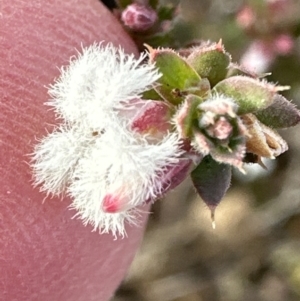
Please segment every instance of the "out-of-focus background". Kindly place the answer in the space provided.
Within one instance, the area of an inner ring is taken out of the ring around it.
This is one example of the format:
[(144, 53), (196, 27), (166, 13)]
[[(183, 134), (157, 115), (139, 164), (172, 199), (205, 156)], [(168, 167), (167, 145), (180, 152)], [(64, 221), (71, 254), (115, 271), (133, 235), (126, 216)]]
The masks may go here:
[[(260, 167), (252, 166), (246, 176), (236, 172), (227, 195), (216, 210), (216, 229), (212, 230), (209, 210), (197, 195), (188, 180), (165, 199), (154, 204), (143, 242), (127, 276), (112, 301), (248, 301), (293, 301), (300, 300), (300, 126), (280, 132), (289, 144), (289, 151), (273, 161), (266, 161), (267, 171)], [(249, 68), (253, 68), (260, 73), (269, 72), (268, 80), (292, 87), (284, 95), (300, 107), (300, 0), (253, 0), (249, 1), (231, 0), (182, 0), (180, 10), (180, 16), (175, 31), (182, 44), (192, 39), (201, 39), (215, 41), (222, 39), (228, 52), (232, 54), (233, 61), (241, 62)]]

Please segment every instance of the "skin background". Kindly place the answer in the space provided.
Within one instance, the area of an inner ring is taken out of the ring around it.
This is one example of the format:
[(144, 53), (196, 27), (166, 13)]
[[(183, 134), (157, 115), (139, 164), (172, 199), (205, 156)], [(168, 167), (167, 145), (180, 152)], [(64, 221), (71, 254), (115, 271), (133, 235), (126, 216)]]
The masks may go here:
[(74, 213), (67, 209), (70, 200), (48, 199), (42, 204), (44, 196), (31, 186), (31, 173), (28, 165), (29, 157), (37, 138), (42, 137), (55, 121), (54, 115), (43, 103), (48, 100), (47, 87), (59, 73), (58, 67), (68, 64), (70, 56), (76, 53), (75, 49), (89, 45), (96, 41), (110, 41), (117, 45), (123, 45), (126, 51), (137, 53), (133, 44), (108, 10), (95, 0), (78, 1), (74, 0), (62, 1), (58, 0), (44, 1), (40, 0), (28, 1), (19, 0), (11, 1), (0, 0), (0, 163), (0, 300), (35, 301), (33, 300), (53, 301), (108, 300), (124, 276), (138, 246), (143, 232), (143, 217), (140, 228), (128, 227), (128, 238), (115, 241), (111, 235), (100, 235), (92, 230), (90, 226), (84, 227), (79, 219), (71, 219)]

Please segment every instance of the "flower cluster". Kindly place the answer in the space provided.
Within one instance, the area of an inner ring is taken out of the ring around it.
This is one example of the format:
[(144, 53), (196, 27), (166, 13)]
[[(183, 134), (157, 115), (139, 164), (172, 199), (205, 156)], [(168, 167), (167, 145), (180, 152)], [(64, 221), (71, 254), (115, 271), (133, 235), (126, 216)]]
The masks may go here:
[[(86, 224), (90, 224), (101, 232), (124, 236), (126, 232), (124, 225), (126, 221), (133, 224), (137, 223), (141, 205), (153, 202), (181, 183), (189, 174), (192, 164), (196, 165), (190, 175), (196, 190), (210, 209), (213, 217), (215, 209), (230, 185), (232, 166), (243, 171), (243, 164), (250, 162), (262, 164), (261, 157), (274, 158), (287, 150), (287, 144), (275, 130), (296, 125), (300, 120), (299, 110), (277, 92), (286, 88), (271, 84), (232, 62), (223, 45), (219, 42), (203, 44), (176, 52), (170, 49), (155, 49), (148, 47), (149, 52), (137, 59), (110, 45), (92, 45), (71, 61), (69, 67), (61, 69), (61, 75), (50, 89), (51, 99), (46, 104), (52, 107), (61, 123), (35, 147), (32, 162), (35, 184), (48, 194), (57, 195), (66, 194), (72, 198), (71, 208), (77, 209), (77, 214)], [(148, 62), (144, 63), (147, 55)]]
[(169, 131), (168, 115), (170, 110), (167, 105), (151, 100), (141, 100), (140, 96), (161, 76), (152, 64), (142, 65), (145, 55), (136, 60), (132, 55), (125, 55), (122, 49), (110, 45), (104, 46), (100, 44), (83, 49), (83, 53), (71, 61), (68, 67), (62, 69), (60, 76), (49, 92), (52, 98), (46, 104), (52, 107), (62, 123), (51, 133), (42, 139), (34, 150), (32, 167), (35, 178), (35, 185), (39, 185), (41, 190), (53, 195), (68, 194), (72, 199), (71, 207), (78, 211), (77, 215), (82, 218), (85, 224), (90, 223), (102, 233), (111, 231), (115, 235), (125, 235), (124, 220), (134, 224), (139, 211), (131, 209), (147, 202), (152, 202), (163, 195), (169, 189), (180, 183), (187, 172), (191, 162), (189, 158), (183, 158), (180, 139), (177, 134)]
[(211, 210), (213, 218), (215, 208), (221, 200), (229, 187), (231, 179), (231, 166), (236, 167), (244, 173), (243, 167), (244, 163), (258, 163), (264, 167), (261, 158), (274, 158), (287, 150), (287, 144), (276, 131), (277, 128), (286, 128), (295, 125), (300, 122), (300, 113), (287, 99), (277, 93), (289, 87), (277, 86), (269, 82), (243, 67), (232, 62), (221, 41), (217, 43), (204, 42), (186, 49), (181, 49), (177, 52), (170, 49), (153, 49), (149, 47), (150, 62), (156, 63), (157, 68), (162, 74), (153, 90), (164, 100), (173, 104), (176, 109), (172, 121), (178, 133), (183, 140), (188, 141), (191, 148), (189, 152), (200, 154), (204, 157), (191, 174), (192, 181), (198, 193)]
[(197, 124), (194, 124), (192, 145), (197, 152), (205, 156), (209, 154), (217, 161), (233, 165), (242, 170), (243, 160), (242, 162), (246, 149), (246, 137), (247, 131), (241, 120), (236, 114), (237, 106), (232, 99), (221, 95), (216, 95), (215, 97), (209, 98), (205, 102), (190, 95), (184, 102), (181, 108), (178, 109), (175, 119), (176, 126), (181, 137), (186, 138), (190, 137), (186, 127), (189, 124), (188, 120), (192, 111), (196, 111), (197, 120)]

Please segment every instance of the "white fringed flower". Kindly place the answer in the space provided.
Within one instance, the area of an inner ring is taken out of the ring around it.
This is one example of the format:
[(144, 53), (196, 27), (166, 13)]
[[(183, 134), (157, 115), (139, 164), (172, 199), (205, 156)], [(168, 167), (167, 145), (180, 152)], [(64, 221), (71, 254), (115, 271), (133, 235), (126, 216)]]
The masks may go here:
[[(185, 177), (190, 161), (181, 157), (183, 153), (178, 136), (167, 131), (160, 138), (149, 139), (149, 133), (139, 133), (138, 129), (147, 118), (143, 117), (137, 124), (137, 129), (132, 129), (134, 118), (142, 114), (134, 113), (134, 109), (139, 110), (144, 107), (153, 108), (141, 105), (140, 94), (151, 87), (160, 75), (153, 65), (142, 65), (145, 55), (136, 60), (132, 55), (125, 55), (123, 50), (115, 48), (111, 45), (105, 46), (100, 44), (84, 49), (82, 54), (72, 60), (69, 67), (62, 69), (61, 75), (49, 91), (52, 98), (47, 104), (53, 107), (58, 116), (64, 123), (56, 128), (54, 132), (43, 138), (34, 150), (32, 166), (35, 179), (35, 185), (39, 185), (41, 190), (53, 195), (68, 194), (72, 199), (71, 207), (79, 211), (76, 215), (102, 233), (110, 232), (114, 235), (125, 236), (124, 222), (135, 223), (138, 212), (136, 206), (155, 200), (180, 181), (179, 172)], [(153, 106), (159, 105), (156, 101)]]
[(182, 153), (177, 135), (173, 134), (166, 135), (159, 144), (149, 144), (144, 138), (125, 135), (121, 133), (117, 134), (114, 129), (109, 128), (103, 135), (97, 139), (95, 144), (87, 149), (84, 155), (79, 161), (76, 167), (68, 192), (73, 199), (72, 207), (78, 210), (80, 216), (85, 222), (93, 225), (95, 229), (99, 228), (103, 232), (111, 230), (114, 235), (117, 232), (124, 235), (124, 220), (132, 222), (136, 211), (135, 207), (144, 203), (153, 201), (163, 194), (166, 188), (164, 185), (163, 176), (171, 166), (177, 166), (180, 162), (179, 158)]
[(49, 93), (53, 98), (46, 104), (53, 106), (58, 116), (69, 122), (77, 123), (85, 119), (85, 123), (92, 128), (101, 128), (107, 125), (115, 115), (115, 111), (123, 108), (126, 103), (132, 99), (136, 98), (156, 81), (160, 76), (154, 65), (146, 64), (141, 65), (146, 55), (141, 55), (139, 59), (135, 59), (133, 54), (127, 56), (121, 48), (116, 48), (111, 44), (104, 46), (101, 44), (95, 44), (87, 48), (83, 49), (83, 53), (76, 58), (72, 59), (69, 66), (61, 70), (61, 75), (54, 85), (50, 88)]

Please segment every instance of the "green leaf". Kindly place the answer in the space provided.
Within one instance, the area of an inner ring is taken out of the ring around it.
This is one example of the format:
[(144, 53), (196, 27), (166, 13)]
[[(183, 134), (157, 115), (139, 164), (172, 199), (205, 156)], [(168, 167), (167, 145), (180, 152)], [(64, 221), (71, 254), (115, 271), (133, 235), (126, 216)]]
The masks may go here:
[(201, 78), (193, 68), (182, 58), (178, 54), (173, 51), (169, 49), (150, 49), (150, 62), (154, 62), (159, 70), (162, 74), (162, 77), (157, 81), (162, 85), (155, 87), (155, 90), (163, 97), (170, 102), (174, 104), (180, 104), (184, 99), (186, 95), (185, 91), (190, 88), (197, 87), (201, 88)]
[(238, 114), (252, 113), (265, 108), (272, 104), (276, 90), (275, 86), (266, 82), (244, 76), (233, 76), (222, 81), (217, 84), (213, 89), (216, 93), (222, 94), (231, 98), (239, 105)]
[(300, 121), (300, 113), (297, 109), (295, 105), (290, 102), (284, 97), (282, 95), (276, 94), (274, 97), (273, 103), (268, 107), (255, 113), (256, 117), (264, 124), (270, 127), (275, 128), (285, 128), (297, 125)]
[(231, 166), (226, 164), (222, 164), (217, 162), (213, 160), (211, 156), (207, 156), (203, 158), (203, 159), (193, 172), (191, 173), (191, 177), (195, 188), (200, 196), (209, 208), (213, 211), (217, 206), (221, 200), (224, 196), (230, 185), (231, 179)]
[(226, 77), (228, 71), (227, 69), (230, 63), (231, 59), (230, 55), (224, 51), (224, 49), (221, 43), (218, 43), (211, 46), (203, 47), (194, 50), (191, 55), (187, 59), (188, 63), (193, 67), (202, 78), (207, 78), (212, 86), (213, 86)]
[(143, 99), (147, 100), (145, 99), (158, 100), (162, 100), (161, 96), (153, 89), (149, 89), (151, 90), (148, 90), (144, 92), (143, 91), (142, 98)]

